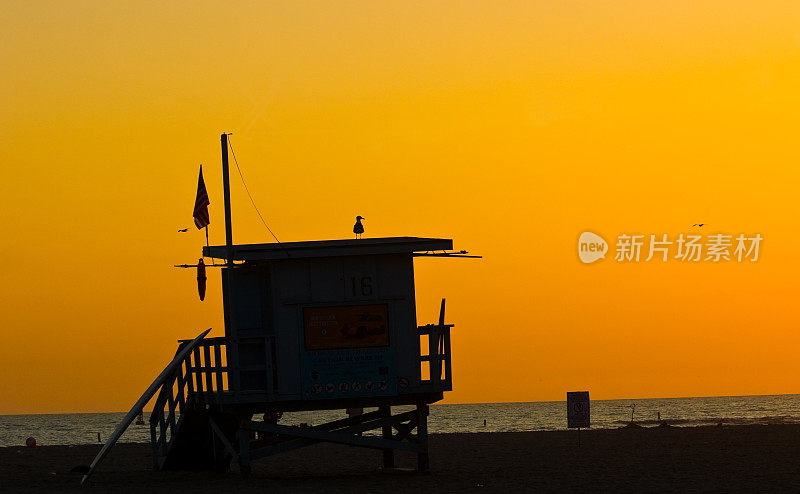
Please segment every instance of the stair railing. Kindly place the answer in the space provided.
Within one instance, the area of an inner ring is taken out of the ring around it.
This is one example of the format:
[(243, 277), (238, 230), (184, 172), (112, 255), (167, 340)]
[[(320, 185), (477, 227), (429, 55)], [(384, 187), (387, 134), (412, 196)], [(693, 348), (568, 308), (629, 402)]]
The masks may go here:
[[(150, 417), (151, 444), (154, 466), (156, 470), (161, 468), (178, 433), (184, 412), (191, 408), (204, 408), (221, 403), (223, 394), (228, 391), (228, 370), (225, 338), (209, 338), (197, 342), (175, 369), (170, 378), (165, 381), (160, 390)], [(181, 339), (176, 355), (182, 352), (191, 341)]]

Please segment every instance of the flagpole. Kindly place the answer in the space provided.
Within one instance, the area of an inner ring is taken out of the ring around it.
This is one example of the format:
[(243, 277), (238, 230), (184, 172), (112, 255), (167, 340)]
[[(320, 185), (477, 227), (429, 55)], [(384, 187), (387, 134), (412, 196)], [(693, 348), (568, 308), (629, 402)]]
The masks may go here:
[(233, 255), (232, 232), (231, 218), (230, 195), (229, 177), (228, 154), (228, 134), (224, 132), (221, 136), (222, 168), (223, 174), (224, 209), (225, 213), (227, 263), (228, 267), (233, 267)]
[[(207, 243), (207, 247), (210, 255), (209, 233), (208, 232), (208, 225), (206, 225), (205, 228), (205, 234)], [(212, 265), (215, 265), (215, 259), (212, 257), (211, 256), (212, 261)]]

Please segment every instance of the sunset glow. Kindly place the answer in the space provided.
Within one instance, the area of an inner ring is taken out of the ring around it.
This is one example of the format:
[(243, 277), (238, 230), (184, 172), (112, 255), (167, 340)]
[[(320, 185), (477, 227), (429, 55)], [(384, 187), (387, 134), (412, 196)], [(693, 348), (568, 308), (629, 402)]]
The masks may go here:
[[(564, 400), (566, 391), (590, 389), (592, 399), (797, 393), (798, 312), (794, 301), (800, 265), (796, 199), (800, 173), (797, 131), (800, 120), (800, 4), (773, 1), (359, 2), (257, 2), (244, 8), (216, 3), (19, 2), (6, 5), (0, 23), (3, 75), (0, 79), (0, 140), (4, 175), (0, 183), (0, 230), (4, 231), (0, 363), (0, 414), (127, 410), (174, 354), (177, 341), (213, 326), (212, 336), (224, 335), (220, 272), (209, 267), (206, 301), (198, 301), (194, 273), (171, 265), (197, 262), (206, 238), (191, 222), (200, 163), (210, 197), (211, 245), (225, 243), (219, 134), (229, 131), (239, 165), (261, 213), (281, 241), (350, 238), (355, 215), (364, 215), (365, 237), (396, 236), (444, 237), (484, 259), (416, 259), (417, 322), (435, 322), (441, 297), (447, 297), (447, 320), (453, 324), (453, 388), (446, 403)], [(760, 234), (763, 238), (758, 262), (616, 262), (613, 255), (593, 264), (581, 264), (575, 247), (583, 231), (597, 232), (613, 247), (618, 234)], [(236, 243), (271, 242), (231, 162), (233, 237)]]

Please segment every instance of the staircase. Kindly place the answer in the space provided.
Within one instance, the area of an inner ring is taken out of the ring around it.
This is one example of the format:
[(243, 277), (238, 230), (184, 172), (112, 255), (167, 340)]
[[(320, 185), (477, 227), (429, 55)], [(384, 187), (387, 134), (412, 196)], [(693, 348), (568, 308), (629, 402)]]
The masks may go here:
[[(155, 470), (185, 469), (195, 470), (226, 469), (232, 456), (230, 441), (234, 439), (237, 425), (236, 421), (221, 411), (222, 396), (229, 391), (228, 371), (225, 338), (200, 339), (161, 386), (150, 419), (151, 443)], [(186, 340), (180, 342), (176, 355), (180, 354), (191, 342)]]

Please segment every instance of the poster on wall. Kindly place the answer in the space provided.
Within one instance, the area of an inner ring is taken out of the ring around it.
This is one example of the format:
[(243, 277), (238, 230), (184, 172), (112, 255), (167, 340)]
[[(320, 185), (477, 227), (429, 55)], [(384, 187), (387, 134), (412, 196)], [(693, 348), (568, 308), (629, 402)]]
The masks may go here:
[(396, 378), (394, 370), (394, 356), (390, 346), (388, 319), (388, 308), (386, 304), (307, 307), (303, 309), (304, 347), (302, 360), (303, 374), (303, 399), (325, 399), (396, 394)]

